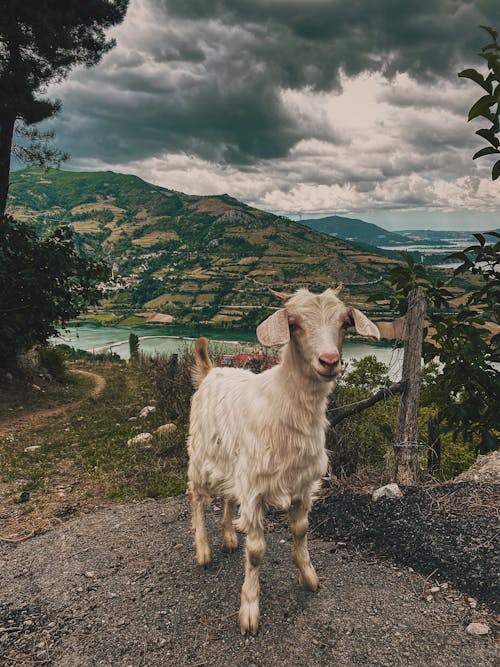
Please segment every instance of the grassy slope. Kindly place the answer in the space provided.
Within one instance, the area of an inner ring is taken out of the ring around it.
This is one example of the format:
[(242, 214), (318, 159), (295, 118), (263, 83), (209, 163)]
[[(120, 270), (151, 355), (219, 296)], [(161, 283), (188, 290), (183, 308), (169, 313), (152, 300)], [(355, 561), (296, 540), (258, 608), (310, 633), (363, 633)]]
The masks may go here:
[[(77, 368), (90, 370), (103, 376), (108, 384), (98, 400), (86, 399), (75, 409), (39, 422), (33, 421), (33, 427), (0, 435), (0, 486), (4, 497), (0, 504), (0, 523), (23, 526), (23, 517), (35, 521), (47, 516), (54, 517), (63, 516), (115, 500), (128, 500), (146, 497), (175, 495), (185, 489), (185, 429), (181, 424), (178, 432), (162, 439), (157, 436), (147, 444), (128, 446), (126, 441), (141, 431), (153, 432), (157, 426), (170, 420), (166, 411), (161, 409), (147, 418), (128, 421), (130, 417), (136, 417), (144, 406), (151, 403), (154, 393), (151, 383), (144, 372), (121, 363), (89, 365), (79, 361)], [(27, 388), (11, 391), (11, 406), (15, 411), (7, 411), (10, 418), (21, 404), (26, 412), (54, 405), (55, 395), (49, 400)], [(72, 386), (59, 388), (59, 404), (78, 399), (88, 393), (89, 383), (87, 379), (72, 380)], [(22, 490), (30, 492), (30, 501), (20, 504), (15, 502)], [(37, 445), (41, 448), (29, 453), (24, 448)]]

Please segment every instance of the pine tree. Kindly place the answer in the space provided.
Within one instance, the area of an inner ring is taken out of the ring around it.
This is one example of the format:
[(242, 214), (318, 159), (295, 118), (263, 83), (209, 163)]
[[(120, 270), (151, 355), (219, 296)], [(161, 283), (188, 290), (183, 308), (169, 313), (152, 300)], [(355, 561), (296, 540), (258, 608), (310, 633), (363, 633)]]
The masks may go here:
[(49, 83), (62, 80), (75, 65), (82, 64), (89, 67), (98, 63), (103, 55), (115, 45), (115, 39), (106, 39), (105, 30), (123, 21), (128, 5), (128, 0), (26, 0), (2, 0), (0, 19), (0, 220), (5, 212), (9, 184), (10, 162), (15, 124), (19, 120), (29, 127), (53, 116), (60, 109), (60, 102), (43, 97), (43, 91)]

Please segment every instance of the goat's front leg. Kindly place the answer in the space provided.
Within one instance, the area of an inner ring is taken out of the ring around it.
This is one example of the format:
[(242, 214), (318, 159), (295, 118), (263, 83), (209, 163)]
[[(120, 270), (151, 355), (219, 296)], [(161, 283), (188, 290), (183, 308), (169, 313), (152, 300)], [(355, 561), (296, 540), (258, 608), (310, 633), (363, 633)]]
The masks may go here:
[(196, 553), (195, 559), (198, 565), (205, 566), (211, 561), (211, 551), (208, 539), (205, 522), (205, 510), (210, 502), (209, 496), (196, 490), (193, 484), (190, 482), (188, 486), (191, 498), (192, 514), (192, 527), (194, 531), (194, 541)]
[(293, 537), (293, 555), (294, 561), (299, 571), (299, 583), (306, 588), (315, 592), (319, 586), (319, 580), (315, 570), (311, 562), (307, 545), (308, 515), (311, 504), (310, 499), (295, 501), (292, 505), (288, 514), (289, 524)]
[(234, 518), (237, 506), (236, 501), (226, 498), (224, 500), (224, 511), (222, 519), (222, 545), (224, 550), (231, 553), (235, 551), (238, 545), (238, 539), (234, 524)]
[(257, 634), (259, 622), (259, 606), (260, 590), (259, 575), (260, 565), (264, 556), (266, 546), (264, 538), (263, 521), (263, 515), (262, 508), (258, 508), (253, 518), (251, 525), (246, 531), (245, 568), (245, 577), (241, 593), (241, 604), (239, 612), (239, 617), (241, 634), (243, 635), (249, 632), (253, 635)]

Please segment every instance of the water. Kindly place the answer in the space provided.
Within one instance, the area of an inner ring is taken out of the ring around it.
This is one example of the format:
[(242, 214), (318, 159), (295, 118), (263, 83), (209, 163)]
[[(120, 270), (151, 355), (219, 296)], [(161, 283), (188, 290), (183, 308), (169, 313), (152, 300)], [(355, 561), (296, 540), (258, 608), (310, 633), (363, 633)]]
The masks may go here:
[[(109, 351), (109, 346), (114, 345), (111, 350), (125, 360), (129, 358), (129, 349), (128, 338), (130, 333), (135, 333), (138, 337), (147, 336), (152, 338), (140, 341), (140, 348), (143, 352), (152, 353), (172, 353), (181, 351), (186, 348), (191, 349), (193, 345), (193, 339), (178, 337), (168, 337), (168, 328), (159, 326), (109, 327), (87, 324), (83, 324), (79, 326), (69, 326), (60, 332), (60, 337), (52, 339), (53, 344), (64, 343), (74, 348), (96, 353)], [(375, 355), (378, 360), (388, 365), (396, 374), (401, 365), (401, 350), (393, 351), (392, 347), (386, 343), (378, 343), (348, 339), (343, 343), (343, 359), (344, 363), (354, 359), (360, 359), (369, 355)], [(252, 349), (252, 343), (248, 343), (232, 341), (222, 341), (216, 346), (227, 353)], [(211, 334), (204, 332), (209, 339)], [(117, 347), (113, 344), (122, 342)]]

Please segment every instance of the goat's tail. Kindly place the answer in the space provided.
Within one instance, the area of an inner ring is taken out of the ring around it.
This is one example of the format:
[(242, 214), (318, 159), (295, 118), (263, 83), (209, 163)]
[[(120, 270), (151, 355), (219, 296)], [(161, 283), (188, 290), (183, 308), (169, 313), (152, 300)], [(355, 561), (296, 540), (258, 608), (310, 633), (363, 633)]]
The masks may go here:
[(208, 340), (204, 337), (200, 337), (195, 342), (194, 349), (195, 361), (195, 365), (192, 370), (192, 378), (194, 386), (198, 387), (209, 372), (212, 369), (213, 365), (208, 354)]

